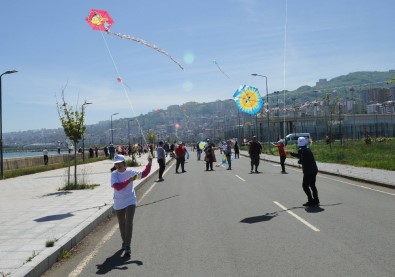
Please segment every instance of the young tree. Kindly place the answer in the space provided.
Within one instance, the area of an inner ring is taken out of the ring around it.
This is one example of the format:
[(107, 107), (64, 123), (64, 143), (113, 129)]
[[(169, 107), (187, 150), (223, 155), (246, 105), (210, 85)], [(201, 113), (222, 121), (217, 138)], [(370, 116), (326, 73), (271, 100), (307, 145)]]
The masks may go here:
[(329, 121), (327, 123), (327, 131), (329, 139), (329, 143), (328, 143), (330, 147), (330, 151), (332, 151), (333, 131), (333, 127), (334, 115), (336, 111), (337, 103), (339, 102), (339, 98), (337, 97), (332, 100), (331, 99), (331, 93), (326, 93), (324, 98), (328, 106), (330, 117)]
[(146, 137), (148, 141), (150, 144), (150, 151), (152, 156), (154, 156), (154, 152), (153, 149), (154, 145), (153, 145), (156, 139), (156, 135), (154, 131), (148, 131)]
[(62, 91), (62, 103), (57, 102), (58, 114), (63, 128), (66, 135), (70, 140), (74, 142), (74, 184), (77, 185), (77, 144), (82, 138), (84, 134), (86, 128), (84, 125), (84, 117), (85, 113), (84, 109), (87, 102), (85, 101), (79, 108), (78, 106), (74, 108), (68, 104), (65, 100), (64, 95), (64, 88)]

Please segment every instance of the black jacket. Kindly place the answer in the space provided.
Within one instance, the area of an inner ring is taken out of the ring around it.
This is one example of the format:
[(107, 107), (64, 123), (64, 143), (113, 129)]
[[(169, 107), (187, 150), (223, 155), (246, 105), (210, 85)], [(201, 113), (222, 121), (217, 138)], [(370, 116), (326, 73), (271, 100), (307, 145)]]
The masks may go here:
[(289, 153), (294, 157), (300, 158), (299, 159), (299, 164), (303, 165), (302, 166), (302, 169), (304, 174), (317, 174), (318, 170), (318, 168), (313, 154), (311, 150), (305, 146), (303, 147), (299, 147), (298, 152), (299, 153)]

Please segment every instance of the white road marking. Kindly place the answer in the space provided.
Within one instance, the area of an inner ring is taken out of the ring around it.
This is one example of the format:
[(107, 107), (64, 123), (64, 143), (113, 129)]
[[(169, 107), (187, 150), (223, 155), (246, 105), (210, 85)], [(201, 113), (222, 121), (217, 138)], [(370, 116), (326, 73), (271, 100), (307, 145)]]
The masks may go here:
[[(118, 225), (117, 224), (113, 226), (113, 227), (100, 242), (93, 250), (93, 251), (88, 254), (78, 265), (68, 276), (69, 277), (76, 277), (80, 275), (83, 270), (87, 265), (99, 251), (103, 246), (115, 233), (118, 229)], [(139, 200), (140, 201), (142, 201), (147, 194), (154, 188), (157, 183), (155, 181), (150, 188), (145, 192)], [(164, 176), (170, 169), (174, 164), (174, 163), (169, 166), (169, 168), (164, 172)]]
[(278, 202), (277, 201), (273, 201), (275, 204), (291, 215), (304, 224), (313, 230), (317, 232), (321, 231), (320, 230), (308, 222), (291, 211), (287, 210), (289, 209), (287, 208)]
[[(385, 194), (393, 196), (395, 196), (395, 194), (393, 193), (386, 192), (381, 190), (375, 189), (368, 187), (360, 185), (355, 184), (337, 179), (336, 179), (329, 177), (328, 177), (321, 175), (326, 173), (322, 173), (317, 175), (317, 178), (322, 178), (339, 182), (353, 186), (369, 190)], [(297, 169), (289, 167), (289, 169), (294, 171), (296, 172), (300, 172), (300, 169)], [(347, 177), (338, 176), (338, 178), (345, 178)]]
[[(386, 194), (393, 196), (395, 196), (395, 194), (379, 190), (364, 186), (351, 183), (344, 181), (339, 180), (328, 177), (325, 177), (321, 175), (318, 177), (324, 178), (330, 180), (334, 180), (338, 182), (339, 182), (353, 186), (361, 188), (378, 192)], [(341, 176), (338, 177), (341, 178)]]
[(114, 234), (117, 230), (118, 229), (118, 225), (114, 225), (114, 226), (99, 243), (90, 254), (85, 257), (80, 263), (68, 276), (69, 277), (76, 277), (80, 275), (82, 271), (86, 266), (93, 258), (103, 246)]
[(235, 176), (244, 182), (245, 182), (245, 180), (239, 176), (237, 175), (235, 175)]

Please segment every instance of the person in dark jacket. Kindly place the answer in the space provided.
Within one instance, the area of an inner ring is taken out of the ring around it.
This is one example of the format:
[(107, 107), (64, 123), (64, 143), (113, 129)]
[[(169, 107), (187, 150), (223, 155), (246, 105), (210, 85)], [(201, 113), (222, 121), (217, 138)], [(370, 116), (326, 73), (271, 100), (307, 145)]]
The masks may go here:
[(298, 137), (298, 147), (299, 145), (298, 153), (288, 152), (291, 156), (299, 158), (298, 163), (302, 165), (303, 175), (303, 180), (302, 185), (303, 189), (307, 196), (308, 200), (303, 206), (312, 206), (319, 205), (320, 202), (318, 196), (318, 192), (316, 186), (316, 176), (318, 172), (318, 168), (313, 154), (311, 150), (307, 146), (308, 142), (306, 138), (302, 137)]
[(253, 136), (253, 140), (250, 142), (249, 149), (249, 153), (251, 161), (251, 173), (253, 173), (254, 172), (253, 170), (255, 166), (255, 172), (255, 173), (259, 173), (258, 168), (260, 161), (260, 155), (262, 150), (262, 146), (261, 145), (257, 140), (256, 136)]

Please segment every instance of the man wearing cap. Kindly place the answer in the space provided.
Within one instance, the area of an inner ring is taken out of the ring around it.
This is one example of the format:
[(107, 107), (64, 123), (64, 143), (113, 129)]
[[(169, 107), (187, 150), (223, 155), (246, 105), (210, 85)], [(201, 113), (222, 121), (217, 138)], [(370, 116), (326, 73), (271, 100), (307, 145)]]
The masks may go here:
[(319, 205), (320, 202), (318, 196), (318, 192), (316, 186), (316, 176), (318, 172), (318, 168), (313, 154), (311, 150), (307, 146), (308, 142), (306, 138), (302, 137), (298, 137), (298, 147), (299, 145), (298, 153), (293, 153), (288, 153), (294, 157), (300, 158), (299, 159), (298, 163), (302, 165), (303, 175), (303, 180), (302, 185), (303, 189), (307, 196), (308, 200), (303, 206), (312, 206)]
[(282, 170), (281, 173), (283, 174), (287, 174), (287, 172), (285, 170), (285, 165), (286, 155), (284, 141), (285, 140), (281, 139), (276, 143), (272, 143), (272, 145), (277, 147), (278, 149), (279, 154), (280, 158), (280, 162)]
[(133, 182), (135, 180), (145, 178), (150, 173), (152, 161), (151, 157), (148, 158), (148, 163), (143, 171), (136, 171), (131, 168), (126, 168), (126, 163), (124, 155), (118, 155), (114, 157), (114, 165), (116, 169), (111, 174), (111, 186), (114, 190), (114, 197), (113, 195), (114, 202), (113, 209), (115, 210), (118, 220), (122, 241), (122, 248), (125, 252), (124, 257), (130, 258), (131, 252), (131, 243), (133, 228), (133, 220), (137, 202)]
[(258, 168), (260, 161), (260, 156), (262, 149), (262, 148), (261, 144), (257, 141), (257, 137), (253, 135), (253, 139), (250, 143), (249, 148), (249, 153), (251, 161), (251, 172), (252, 174), (255, 166), (255, 173), (259, 173)]

